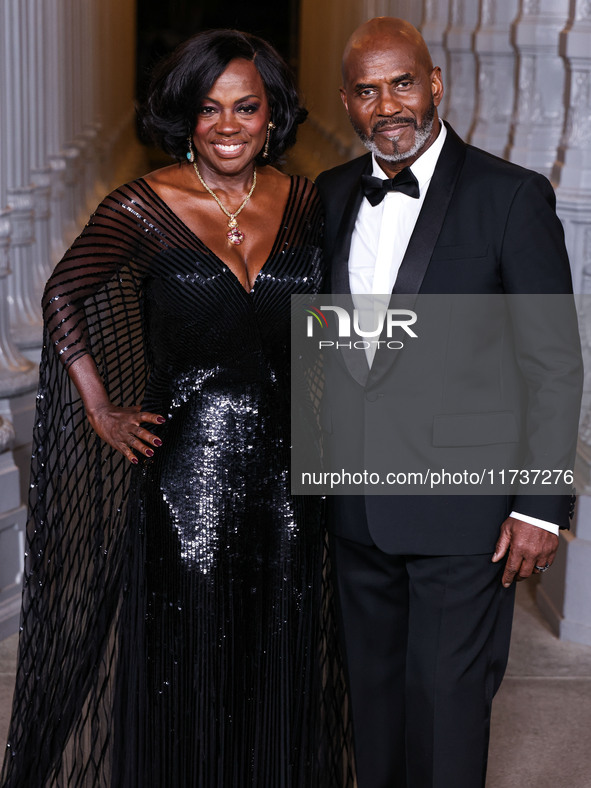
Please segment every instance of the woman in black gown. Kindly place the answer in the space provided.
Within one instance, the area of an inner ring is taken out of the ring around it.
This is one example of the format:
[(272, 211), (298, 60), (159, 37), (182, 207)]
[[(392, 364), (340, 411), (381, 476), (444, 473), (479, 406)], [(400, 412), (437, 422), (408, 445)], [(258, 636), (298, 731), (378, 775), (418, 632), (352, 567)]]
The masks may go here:
[(103, 201), (49, 280), (43, 300), (46, 330), (35, 433), (27, 559), (16, 691), (2, 786), (25, 788), (40, 786), (136, 788), (328, 788), (350, 784), (343, 686), (335, 640), (318, 498), (293, 498), (289, 491), (290, 293), (317, 293), (324, 277), (319, 245), (322, 219), (314, 186), (303, 178), (285, 176), (269, 165), (294, 139), (303, 115), (286, 66), (264, 41), (235, 31), (212, 31), (190, 39), (156, 73), (143, 122), (153, 138), (179, 162), (115, 190)]

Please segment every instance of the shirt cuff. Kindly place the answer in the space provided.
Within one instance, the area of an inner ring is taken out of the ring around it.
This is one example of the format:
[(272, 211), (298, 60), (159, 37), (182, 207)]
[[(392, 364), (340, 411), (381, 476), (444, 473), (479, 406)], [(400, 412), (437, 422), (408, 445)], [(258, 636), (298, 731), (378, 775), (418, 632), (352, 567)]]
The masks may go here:
[(512, 511), (510, 516), (528, 523), (548, 531), (556, 535), (559, 535), (559, 526), (555, 524), (538, 518)]

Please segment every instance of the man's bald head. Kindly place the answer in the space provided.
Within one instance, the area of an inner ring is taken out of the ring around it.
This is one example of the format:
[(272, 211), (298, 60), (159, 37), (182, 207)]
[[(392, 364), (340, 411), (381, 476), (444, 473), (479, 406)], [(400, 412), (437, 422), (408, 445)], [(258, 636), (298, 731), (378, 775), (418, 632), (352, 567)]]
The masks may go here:
[(356, 29), (350, 37), (345, 47), (342, 60), (342, 77), (345, 84), (348, 80), (348, 65), (351, 60), (368, 51), (402, 47), (412, 49), (415, 58), (429, 73), (433, 68), (432, 60), (427, 46), (419, 31), (411, 24), (403, 19), (391, 17), (376, 17), (366, 22)]
[(368, 21), (356, 30), (347, 43), (343, 58), (343, 86), (340, 93), (352, 124), (364, 144), (376, 157), (383, 170), (391, 177), (405, 166), (410, 166), (438, 137), (440, 126), (437, 109), (443, 95), (443, 86), (439, 67), (434, 68), (427, 46), (416, 28), (404, 20), (390, 17), (380, 17)]

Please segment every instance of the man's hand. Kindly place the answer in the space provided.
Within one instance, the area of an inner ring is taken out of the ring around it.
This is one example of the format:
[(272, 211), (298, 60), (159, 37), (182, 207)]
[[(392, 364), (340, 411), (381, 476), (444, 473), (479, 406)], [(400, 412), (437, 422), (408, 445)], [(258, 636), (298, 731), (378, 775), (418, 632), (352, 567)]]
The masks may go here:
[(558, 548), (559, 541), (558, 536), (544, 529), (509, 516), (503, 523), (492, 560), (497, 563), (508, 553), (508, 557), (502, 580), (503, 587), (509, 587), (514, 580), (519, 581), (526, 579), (533, 573), (540, 573), (534, 568), (537, 566), (544, 567), (552, 564)]

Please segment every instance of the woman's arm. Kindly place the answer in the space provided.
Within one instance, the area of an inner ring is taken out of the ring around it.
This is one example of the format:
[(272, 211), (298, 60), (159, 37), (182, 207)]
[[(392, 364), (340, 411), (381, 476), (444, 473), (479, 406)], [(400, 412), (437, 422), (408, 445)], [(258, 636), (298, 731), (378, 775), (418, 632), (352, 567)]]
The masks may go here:
[[(46, 286), (43, 299), (44, 318), (50, 342), (82, 399), (90, 425), (101, 438), (132, 462), (138, 462), (134, 451), (151, 457), (162, 441), (140, 425), (146, 422), (155, 424), (164, 422), (164, 418), (157, 414), (141, 412), (139, 406), (119, 407), (111, 402), (93, 355), (87, 319), (87, 304), (112, 281), (123, 276), (123, 269), (131, 270), (133, 281), (140, 281), (148, 270), (152, 259), (162, 249), (162, 235), (155, 230), (157, 222), (140, 184), (136, 182), (115, 191), (103, 200), (80, 235), (56, 267)], [(124, 326), (127, 313), (121, 299), (114, 301), (106, 297), (93, 305), (93, 321), (103, 329), (110, 325), (109, 342), (113, 342), (113, 320), (120, 320)]]

